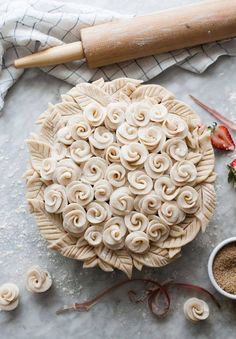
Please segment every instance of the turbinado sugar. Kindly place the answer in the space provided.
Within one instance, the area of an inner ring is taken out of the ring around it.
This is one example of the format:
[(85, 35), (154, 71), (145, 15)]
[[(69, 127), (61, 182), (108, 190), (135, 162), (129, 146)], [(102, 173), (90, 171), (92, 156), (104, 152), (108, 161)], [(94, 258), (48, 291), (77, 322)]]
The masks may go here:
[(236, 296), (236, 242), (224, 246), (217, 254), (214, 260), (213, 265), (213, 274), (215, 279), (217, 283), (222, 289), (231, 294), (235, 294)]

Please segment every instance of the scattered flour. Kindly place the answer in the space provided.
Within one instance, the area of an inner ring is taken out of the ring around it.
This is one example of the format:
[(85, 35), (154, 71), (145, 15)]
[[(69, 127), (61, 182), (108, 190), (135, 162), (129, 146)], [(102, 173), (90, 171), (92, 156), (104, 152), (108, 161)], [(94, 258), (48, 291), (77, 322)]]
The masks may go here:
[(229, 93), (229, 100), (232, 104), (236, 104), (236, 92), (233, 92)]

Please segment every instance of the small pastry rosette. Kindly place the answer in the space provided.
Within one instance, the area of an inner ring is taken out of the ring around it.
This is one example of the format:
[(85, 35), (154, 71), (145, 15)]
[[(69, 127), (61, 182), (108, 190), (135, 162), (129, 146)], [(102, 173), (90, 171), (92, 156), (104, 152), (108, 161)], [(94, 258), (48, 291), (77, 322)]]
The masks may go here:
[(197, 322), (199, 321), (206, 320), (208, 317), (210, 313), (208, 304), (204, 301), (200, 299), (196, 298), (189, 298), (184, 304), (184, 308), (183, 306), (185, 316), (186, 318), (187, 319), (193, 322)]
[(30, 267), (28, 271), (26, 273), (26, 286), (27, 290), (33, 293), (41, 293), (45, 292), (50, 289), (50, 288), (52, 284), (52, 279), (50, 273), (46, 270), (37, 265), (33, 265), (35, 266)]
[(18, 286), (12, 283), (6, 283), (0, 286), (0, 311), (10, 311), (14, 310), (18, 307), (19, 301), (19, 290)]

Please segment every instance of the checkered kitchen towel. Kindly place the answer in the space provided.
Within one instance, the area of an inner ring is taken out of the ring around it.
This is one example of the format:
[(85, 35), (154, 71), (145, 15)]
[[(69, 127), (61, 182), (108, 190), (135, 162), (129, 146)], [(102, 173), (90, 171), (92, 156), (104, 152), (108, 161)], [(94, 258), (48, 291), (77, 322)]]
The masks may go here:
[[(89, 26), (113, 20), (123, 16), (113, 12), (72, 3), (63, 3), (51, 0), (46, 0), (10, 1), (1, 5), (0, 6), (0, 111), (4, 103), (4, 98), (8, 90), (16, 81), (23, 74), (24, 70), (14, 68), (13, 63), (15, 59), (46, 48), (75, 41), (80, 40), (80, 29)], [(43, 71), (67, 82), (73, 85), (79, 82), (83, 82), (92, 81), (101, 77), (107, 80), (111, 80), (120, 77), (130, 77), (144, 80), (145, 81), (149, 80), (156, 76), (166, 69), (176, 64), (185, 69), (198, 73), (202, 72), (222, 55), (236, 55), (236, 38), (204, 45), (197, 47), (186, 49), (160, 55), (156, 55), (100, 68), (95, 70), (88, 69), (84, 61), (77, 61), (66, 64), (42, 68)]]

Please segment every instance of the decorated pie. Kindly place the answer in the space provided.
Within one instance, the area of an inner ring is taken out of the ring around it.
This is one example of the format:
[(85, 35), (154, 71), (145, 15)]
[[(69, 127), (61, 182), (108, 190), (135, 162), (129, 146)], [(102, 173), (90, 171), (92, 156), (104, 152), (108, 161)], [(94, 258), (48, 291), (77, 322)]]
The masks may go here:
[(204, 231), (213, 214), (215, 206), (215, 193), (213, 184), (216, 176), (214, 172), (214, 154), (207, 128), (201, 124), (198, 116), (190, 107), (178, 100), (166, 89), (157, 85), (142, 85), (140, 80), (122, 78), (106, 83), (102, 78), (90, 84), (86, 83), (78, 85), (62, 96), (62, 102), (49, 107), (39, 118), (38, 122), (41, 126), (39, 133), (31, 136), (27, 142), (30, 153), (30, 166), (25, 175), (27, 184), (27, 199), (40, 231), (49, 244), (49, 248), (56, 250), (65, 256), (83, 261), (83, 268), (99, 266), (104, 271), (122, 270), (131, 278), (133, 267), (141, 270), (143, 266), (160, 267), (168, 264), (180, 255), (182, 246), (192, 241), (200, 230)]

